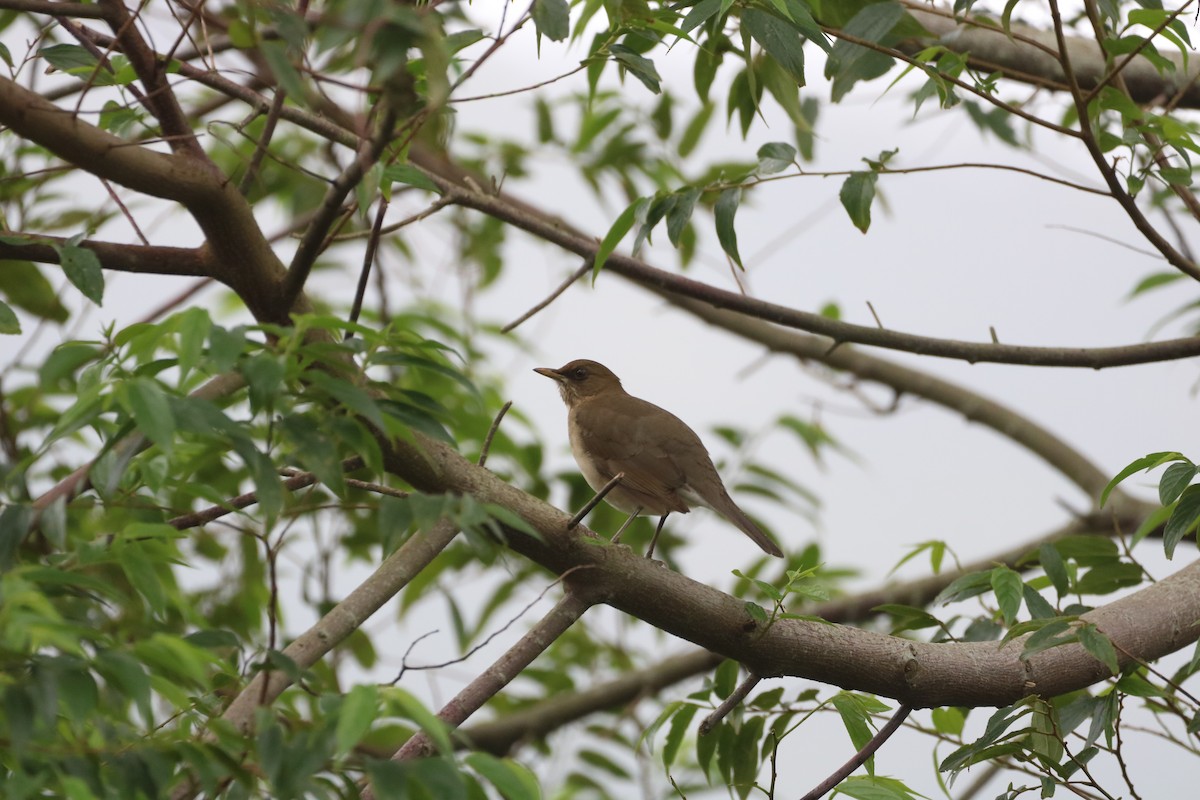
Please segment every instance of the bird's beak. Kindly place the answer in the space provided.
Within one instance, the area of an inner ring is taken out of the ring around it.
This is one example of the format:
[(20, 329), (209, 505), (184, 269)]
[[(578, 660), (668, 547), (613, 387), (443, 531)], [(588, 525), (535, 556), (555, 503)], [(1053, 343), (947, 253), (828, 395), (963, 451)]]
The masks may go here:
[(539, 367), (532, 370), (559, 383), (565, 382), (565, 377), (557, 370), (550, 368)]

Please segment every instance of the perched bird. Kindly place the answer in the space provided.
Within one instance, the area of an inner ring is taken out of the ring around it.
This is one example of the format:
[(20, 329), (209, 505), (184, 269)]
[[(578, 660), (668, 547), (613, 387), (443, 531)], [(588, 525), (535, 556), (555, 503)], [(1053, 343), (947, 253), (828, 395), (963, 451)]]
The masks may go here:
[(557, 382), (562, 397), (568, 408), (568, 430), (573, 455), (587, 483), (597, 492), (621, 472), (623, 477), (605, 498), (611, 505), (631, 515), (613, 538), (615, 542), (638, 513), (661, 516), (646, 557), (650, 557), (667, 516), (672, 512), (687, 513), (694, 506), (705, 506), (719, 513), (746, 534), (766, 553), (781, 558), (784, 552), (732, 501), (698, 435), (677, 417), (660, 407), (626, 393), (615, 373), (593, 360), (575, 360), (558, 369), (536, 367), (535, 371)]

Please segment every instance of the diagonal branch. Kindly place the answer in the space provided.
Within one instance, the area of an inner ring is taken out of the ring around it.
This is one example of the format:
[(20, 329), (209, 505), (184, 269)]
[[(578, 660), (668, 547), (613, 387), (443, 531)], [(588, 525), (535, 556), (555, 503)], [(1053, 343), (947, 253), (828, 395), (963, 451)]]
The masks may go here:
[[(713, 287), (692, 279), (659, 270), (634, 257), (613, 252), (605, 262), (605, 268), (643, 285), (780, 325), (830, 337), (833, 347), (846, 343), (857, 343), (926, 355), (963, 360), (973, 363), (986, 362), (1048, 367), (1103, 368), (1188, 358), (1200, 355), (1200, 338), (1191, 337), (1143, 344), (1090, 348), (1025, 346), (943, 339), (849, 323)], [(411, 159), (425, 168), (440, 190), (457, 204), (483, 212), (584, 258), (594, 258), (600, 243), (566, 223), (503, 194), (486, 194), (447, 176), (444, 163), (414, 148)]]
[(125, 6), (123, 0), (99, 0), (99, 4), (105, 9), (107, 21), (114, 31), (118, 45), (127, 58), (147, 91), (143, 102), (158, 121), (172, 150), (196, 159), (217, 173), (216, 169), (201, 146), (167, 79), (166, 65), (148, 45), (138, 29), (135, 18)]

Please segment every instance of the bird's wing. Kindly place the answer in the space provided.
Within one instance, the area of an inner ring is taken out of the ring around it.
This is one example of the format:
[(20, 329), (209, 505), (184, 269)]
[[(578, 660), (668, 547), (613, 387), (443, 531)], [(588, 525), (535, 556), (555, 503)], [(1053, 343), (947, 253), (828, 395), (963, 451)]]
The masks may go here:
[[(676, 456), (693, 446), (703, 449), (700, 439), (680, 420), (664, 410), (650, 403), (631, 396), (617, 398), (605, 397), (603, 403), (583, 403), (576, 409), (577, 421), (583, 443), (606, 479), (620, 472), (626, 474), (621, 485), (628, 491), (665, 499), (673, 511), (686, 512), (690, 508), (675, 492), (688, 483), (685, 466)], [(595, 435), (597, 430), (619, 430), (622, 434), (612, 438)]]

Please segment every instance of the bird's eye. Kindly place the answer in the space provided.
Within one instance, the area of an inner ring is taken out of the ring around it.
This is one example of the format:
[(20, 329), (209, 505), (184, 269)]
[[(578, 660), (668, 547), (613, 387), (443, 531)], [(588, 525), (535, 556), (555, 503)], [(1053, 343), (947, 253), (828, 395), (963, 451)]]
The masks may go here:
[(588, 373), (586, 369), (582, 367), (575, 369), (572, 373), (572, 377), (577, 380), (583, 380), (587, 377)]

